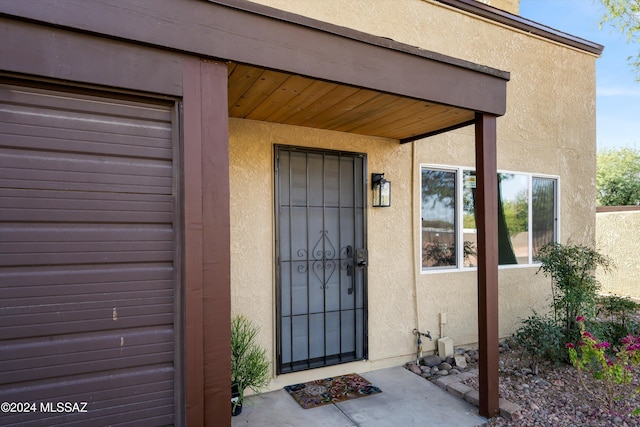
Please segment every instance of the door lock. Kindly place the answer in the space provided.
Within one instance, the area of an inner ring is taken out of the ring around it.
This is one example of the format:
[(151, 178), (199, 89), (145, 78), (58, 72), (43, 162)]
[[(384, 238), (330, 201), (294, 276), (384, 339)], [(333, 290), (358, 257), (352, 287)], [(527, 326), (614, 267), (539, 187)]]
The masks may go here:
[(358, 267), (363, 268), (367, 266), (368, 258), (367, 252), (366, 249), (357, 249), (355, 259), (357, 268)]

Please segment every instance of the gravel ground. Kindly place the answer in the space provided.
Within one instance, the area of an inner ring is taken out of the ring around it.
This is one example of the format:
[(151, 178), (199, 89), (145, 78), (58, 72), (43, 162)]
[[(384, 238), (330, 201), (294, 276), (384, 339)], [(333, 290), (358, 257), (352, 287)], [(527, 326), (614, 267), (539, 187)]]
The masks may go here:
[[(522, 412), (511, 420), (499, 416), (492, 419), (488, 426), (557, 427), (582, 426), (640, 426), (640, 416), (631, 416), (630, 413), (636, 408), (640, 407), (640, 397), (633, 393), (640, 385), (637, 380), (624, 389), (618, 389), (626, 398), (622, 401), (617, 402), (611, 410), (585, 390), (580, 384), (577, 371), (570, 365), (555, 366), (548, 364), (539, 367), (538, 375), (533, 375), (529, 363), (521, 360), (520, 350), (509, 349), (501, 353), (499, 365), (500, 379), (499, 388), (501, 397), (521, 406)], [(473, 378), (463, 382), (469, 386), (478, 389), (477, 378)], [(601, 391), (593, 380), (586, 384), (594, 387), (594, 391)]]

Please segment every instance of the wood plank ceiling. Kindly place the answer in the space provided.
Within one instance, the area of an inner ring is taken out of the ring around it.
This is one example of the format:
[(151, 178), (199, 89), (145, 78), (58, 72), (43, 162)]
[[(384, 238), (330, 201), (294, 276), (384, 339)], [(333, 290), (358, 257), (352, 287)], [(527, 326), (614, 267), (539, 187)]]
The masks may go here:
[(474, 111), (447, 106), (381, 92), (328, 82), (252, 66), (230, 63), (228, 67), (229, 86), (228, 91), (230, 117), (279, 123), (403, 140), (455, 127), (474, 120)]

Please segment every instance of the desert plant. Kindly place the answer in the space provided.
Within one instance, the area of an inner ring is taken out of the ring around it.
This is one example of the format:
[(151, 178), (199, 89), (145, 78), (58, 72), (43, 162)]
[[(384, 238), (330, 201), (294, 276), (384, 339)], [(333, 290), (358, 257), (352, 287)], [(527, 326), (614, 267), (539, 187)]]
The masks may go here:
[(265, 349), (260, 346), (256, 341), (256, 337), (259, 330), (257, 326), (245, 316), (239, 315), (233, 318), (231, 324), (231, 371), (232, 387), (236, 387), (239, 394), (238, 400), (234, 402), (234, 408), (244, 402), (244, 392), (248, 388), (257, 393), (267, 386), (271, 378), (270, 371), (270, 365)]
[(560, 327), (564, 338), (564, 342), (577, 341), (579, 334), (579, 328), (575, 320), (579, 314), (589, 319), (594, 319), (596, 312), (597, 295), (600, 286), (594, 275), (596, 267), (602, 267), (605, 271), (609, 271), (613, 264), (611, 259), (584, 245), (561, 244), (553, 242), (543, 246), (538, 253), (538, 259), (542, 263), (539, 270), (552, 279), (552, 298), (551, 305), (556, 321)]
[(539, 364), (546, 359), (557, 363), (562, 359), (564, 351), (563, 340), (562, 342), (563, 335), (555, 320), (551, 318), (537, 314), (534, 310), (532, 315), (521, 321), (521, 325), (515, 333), (513, 337), (521, 350), (524, 357), (525, 353), (531, 361), (531, 369), (534, 375), (538, 375)]

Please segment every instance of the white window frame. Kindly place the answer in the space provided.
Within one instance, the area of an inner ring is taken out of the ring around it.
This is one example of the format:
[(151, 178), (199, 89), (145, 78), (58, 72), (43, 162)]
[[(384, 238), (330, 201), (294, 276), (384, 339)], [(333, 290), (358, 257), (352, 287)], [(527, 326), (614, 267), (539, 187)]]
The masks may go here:
[[(460, 271), (475, 271), (478, 267), (465, 267), (463, 250), (464, 240), (464, 233), (477, 232), (477, 229), (464, 229), (464, 211), (462, 207), (464, 202), (464, 171), (475, 171), (474, 167), (433, 164), (420, 164), (419, 171), (419, 195), (417, 199), (420, 205), (418, 210), (421, 216), (422, 204), (422, 170), (434, 170), (456, 172), (455, 226), (456, 240), (456, 266), (422, 267), (422, 250), (423, 244), (422, 221), (418, 221), (420, 229), (419, 234), (420, 268), (421, 274), (427, 274), (448, 273)], [(556, 175), (498, 169), (496, 173), (526, 175), (528, 184), (528, 262), (524, 264), (512, 264), (500, 265), (498, 269), (538, 267), (539, 263), (533, 261), (533, 234), (531, 229), (533, 221), (533, 178), (555, 179), (554, 206), (554, 227), (555, 241), (560, 242), (560, 201), (561, 181), (560, 176)]]

